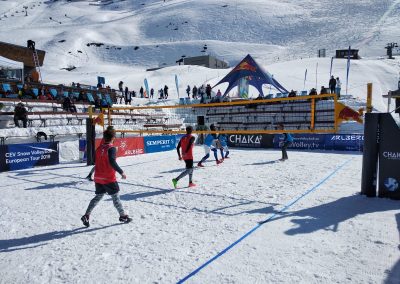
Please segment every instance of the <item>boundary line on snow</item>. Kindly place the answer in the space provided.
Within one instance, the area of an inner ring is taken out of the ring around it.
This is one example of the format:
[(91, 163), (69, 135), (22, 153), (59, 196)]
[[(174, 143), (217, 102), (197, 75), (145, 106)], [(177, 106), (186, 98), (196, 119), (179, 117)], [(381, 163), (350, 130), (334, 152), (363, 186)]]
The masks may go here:
[(263, 221), (260, 222), (250, 230), (237, 240), (228, 246), (216, 255), (197, 268), (176, 283), (179, 284), (184, 283), (214, 261), (222, 256), (235, 246), (257, 230), (264, 224), (274, 219), (278, 214), (282, 213), (292, 206), (304, 197), (311, 193), (317, 189), (329, 179), (333, 176), (341, 169), (350, 162), (354, 158), (351, 158), (336, 168), (334, 171), (324, 178), (318, 183), (311, 188), (306, 191), (298, 197), (286, 205), (281, 209), (278, 212), (274, 213), (269, 217)]

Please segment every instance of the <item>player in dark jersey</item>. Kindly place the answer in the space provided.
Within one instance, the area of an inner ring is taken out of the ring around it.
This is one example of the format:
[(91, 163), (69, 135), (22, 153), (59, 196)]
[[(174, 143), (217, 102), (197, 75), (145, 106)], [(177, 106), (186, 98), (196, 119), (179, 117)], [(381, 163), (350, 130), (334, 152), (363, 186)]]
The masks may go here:
[(120, 216), (119, 221), (126, 223), (132, 220), (125, 212), (121, 203), (119, 196), (119, 186), (115, 176), (117, 171), (122, 177), (122, 179), (126, 179), (126, 175), (116, 162), (116, 153), (117, 151), (113, 144), (115, 137), (115, 131), (107, 129), (103, 135), (104, 143), (96, 149), (95, 170), (94, 180), (95, 182), (95, 197), (90, 202), (85, 214), (81, 218), (81, 220), (86, 227), (89, 227), (89, 217), (92, 211), (105, 194), (106, 193), (110, 195), (113, 201), (113, 203)]
[[(187, 128), (186, 126), (186, 135), (181, 138), (178, 144), (176, 149), (178, 154), (179, 160), (183, 159), (186, 165), (186, 170), (181, 173), (177, 178), (172, 179), (172, 181), (174, 188), (177, 188), (177, 184), (179, 180), (187, 175), (189, 175), (189, 187), (192, 187), (197, 186), (193, 183), (192, 179), (193, 175), (193, 149), (195, 138), (191, 134), (193, 130), (192, 126), (188, 126)], [(180, 149), (182, 149), (182, 156), (180, 150)]]

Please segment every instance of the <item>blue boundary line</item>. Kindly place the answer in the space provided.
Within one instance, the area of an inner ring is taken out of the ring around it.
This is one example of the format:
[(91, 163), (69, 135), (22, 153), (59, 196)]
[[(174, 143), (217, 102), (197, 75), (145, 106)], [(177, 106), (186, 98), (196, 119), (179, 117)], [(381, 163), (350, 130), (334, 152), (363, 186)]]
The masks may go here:
[(272, 220), (279, 214), (285, 211), (296, 203), (301, 199), (314, 191), (318, 188), (330, 178), (334, 175), (342, 168), (352, 160), (351, 158), (339, 166), (331, 173), (323, 179), (317, 184), (303, 193), (303, 194), (286, 205), (281, 209), (263, 221), (260, 222), (254, 227), (237, 240), (224, 249), (216, 255), (203, 264), (183, 278), (176, 283), (180, 284), (185, 282), (199, 272), (204, 268), (223, 255), (243, 240), (253, 233), (258, 229), (264, 224)]

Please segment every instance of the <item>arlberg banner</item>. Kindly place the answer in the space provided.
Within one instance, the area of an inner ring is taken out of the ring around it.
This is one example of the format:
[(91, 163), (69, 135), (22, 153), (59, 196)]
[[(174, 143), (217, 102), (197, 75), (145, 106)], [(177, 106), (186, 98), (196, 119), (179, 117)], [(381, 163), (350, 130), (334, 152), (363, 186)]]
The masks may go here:
[(4, 145), (0, 146), (0, 172), (15, 170), (31, 168), (37, 166), (43, 166), (59, 164), (59, 146), (58, 142), (47, 142), (43, 143), (21, 144), (16, 144)]
[[(134, 155), (145, 154), (144, 141), (143, 137), (129, 137), (127, 138), (116, 138), (114, 141), (114, 146), (117, 147), (117, 157), (132, 156)], [(95, 147), (96, 149), (100, 145), (101, 139), (96, 139)]]

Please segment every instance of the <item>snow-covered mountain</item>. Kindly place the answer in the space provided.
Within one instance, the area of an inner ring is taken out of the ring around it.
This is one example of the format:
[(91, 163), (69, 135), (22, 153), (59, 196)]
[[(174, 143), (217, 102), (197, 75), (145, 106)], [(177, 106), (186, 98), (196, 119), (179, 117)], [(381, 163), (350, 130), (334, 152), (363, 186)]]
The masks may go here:
[[(400, 0), (370, 0), (348, 1), (274, 0), (270, 1), (256, 0), (243, 1), (195, 0), (156, 0), (130, 1), (126, 0), (78, 1), (0, 1), (0, 40), (22, 45), (29, 39), (35, 40), (37, 48), (47, 50), (43, 74), (44, 80), (56, 83), (69, 83), (73, 81), (95, 84), (97, 75), (105, 76), (108, 83), (115, 87), (120, 80), (133, 89), (139, 89), (146, 77), (151, 85), (158, 89), (165, 84), (174, 85), (174, 74), (179, 76), (183, 93), (186, 85), (201, 84), (209, 81), (216, 82), (230, 70), (215, 70), (199, 67), (176, 66), (153, 72), (145, 72), (146, 68), (173, 64), (183, 56), (214, 55), (228, 62), (232, 66), (240, 61), (245, 55), (250, 54), (280, 81), (287, 89), (304, 89), (304, 71), (308, 68), (308, 76), (305, 89), (326, 84), (329, 78), (330, 59), (316, 59), (317, 49), (326, 48), (328, 58), (334, 55), (335, 49), (343, 49), (349, 46), (360, 49), (362, 60), (352, 62), (348, 93), (365, 100), (366, 82), (373, 82), (376, 99), (374, 101), (376, 109), (386, 110), (385, 103), (380, 96), (397, 87), (399, 60), (384, 60), (385, 44), (398, 41), (400, 24), (397, 16), (400, 11)], [(346, 70), (345, 60), (336, 60), (333, 67), (333, 73), (344, 81)], [(69, 72), (63, 69), (69, 66), (77, 66), (75, 70)], [(202, 52), (204, 45), (208, 45), (206, 52)]]

